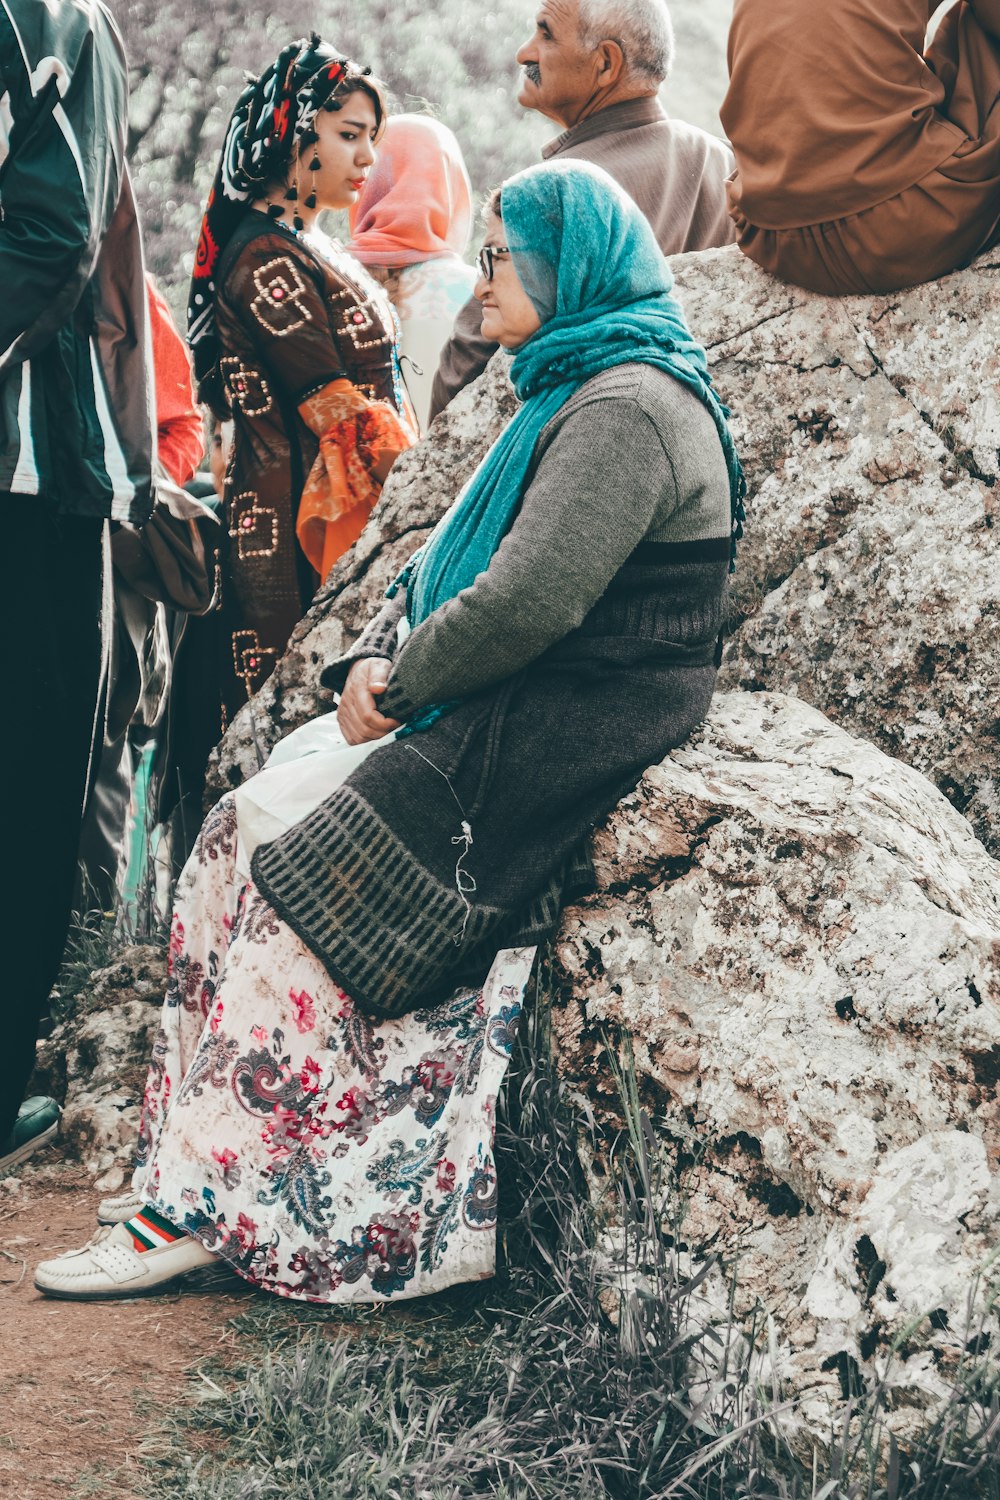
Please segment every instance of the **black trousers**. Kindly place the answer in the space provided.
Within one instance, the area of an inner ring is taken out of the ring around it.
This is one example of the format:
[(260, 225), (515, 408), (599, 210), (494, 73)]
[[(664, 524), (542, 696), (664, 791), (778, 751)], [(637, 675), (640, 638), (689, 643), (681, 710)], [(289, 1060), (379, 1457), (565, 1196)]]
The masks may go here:
[(0, 981), (0, 1143), (11, 1129), (33, 1068), (38, 1025), (59, 968), (69, 924), (82, 822), (95, 753), (101, 741), (104, 522), (100, 519), (59, 516), (36, 497), (0, 494), (0, 623), (0, 699), (4, 706), (0, 746), (0, 789), (3, 835), (0, 847), (0, 903), (5, 935)]

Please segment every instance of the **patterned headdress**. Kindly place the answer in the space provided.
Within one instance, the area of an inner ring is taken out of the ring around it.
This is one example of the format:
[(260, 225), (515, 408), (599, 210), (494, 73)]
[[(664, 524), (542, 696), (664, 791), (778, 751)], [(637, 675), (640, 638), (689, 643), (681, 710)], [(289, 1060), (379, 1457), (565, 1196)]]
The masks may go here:
[(368, 73), (327, 47), (316, 34), (289, 45), (265, 71), (243, 89), (229, 122), (221, 157), (202, 222), (188, 302), (188, 336), (199, 384), (209, 381), (220, 354), (216, 325), (216, 270), (221, 255), (252, 199), (259, 198), (270, 184), (283, 177), (298, 145), (310, 144), (316, 115), (348, 75), (361, 76)]

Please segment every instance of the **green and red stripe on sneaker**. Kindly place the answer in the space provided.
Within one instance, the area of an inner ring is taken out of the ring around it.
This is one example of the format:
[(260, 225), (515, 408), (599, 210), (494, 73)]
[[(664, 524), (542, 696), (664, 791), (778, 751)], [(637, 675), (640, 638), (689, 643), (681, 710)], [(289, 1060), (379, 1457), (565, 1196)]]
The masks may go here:
[(177, 1227), (169, 1219), (147, 1204), (140, 1212), (128, 1219), (125, 1226), (132, 1238), (136, 1251), (141, 1252), (161, 1248), (185, 1237), (185, 1232)]

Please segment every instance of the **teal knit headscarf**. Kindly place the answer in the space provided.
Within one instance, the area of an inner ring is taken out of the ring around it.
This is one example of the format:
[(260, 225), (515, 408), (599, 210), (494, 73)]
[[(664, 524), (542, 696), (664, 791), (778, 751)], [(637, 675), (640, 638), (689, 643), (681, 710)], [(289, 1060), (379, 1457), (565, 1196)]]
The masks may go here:
[[(487, 569), (518, 508), (535, 445), (542, 430), (580, 385), (600, 371), (625, 362), (647, 363), (663, 369), (695, 393), (712, 413), (727, 462), (731, 483), (733, 544), (742, 535), (744, 480), (723, 407), (713, 390), (704, 349), (693, 340), (678, 301), (672, 294), (673, 278), (644, 215), (607, 173), (589, 163), (565, 160), (533, 166), (503, 184), (500, 203), (505, 236), (518, 276), (543, 324), (517, 351), (509, 375), (522, 405), (402, 577), (408, 586), (408, 619), (414, 628)], [(421, 727), (432, 719), (421, 715)]]

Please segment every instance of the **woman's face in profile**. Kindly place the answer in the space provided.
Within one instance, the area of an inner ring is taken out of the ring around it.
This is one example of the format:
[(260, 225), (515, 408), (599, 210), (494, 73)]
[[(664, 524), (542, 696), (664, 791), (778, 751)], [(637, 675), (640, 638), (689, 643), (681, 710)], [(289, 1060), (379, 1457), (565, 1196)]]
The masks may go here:
[(321, 109), (317, 114), (314, 127), (319, 137), (314, 153), (322, 165), (313, 173), (309, 171), (309, 163), (314, 154), (313, 147), (305, 147), (300, 156), (299, 171), (299, 190), (303, 198), (313, 185), (317, 196), (317, 206), (322, 209), (347, 209), (357, 200), (375, 158), (374, 142), (377, 132), (375, 109), (371, 99), (364, 91), (358, 90), (340, 100), (341, 110), (330, 112)]
[[(535, 307), (521, 283), (505, 241), (503, 222), (492, 214), (488, 221), (483, 247), (485, 254), (480, 257), (480, 273), (474, 288), (474, 294), (482, 306), (482, 335), (508, 349), (518, 348), (540, 328), (541, 322)], [(492, 279), (485, 274), (484, 263), (492, 265)]]

